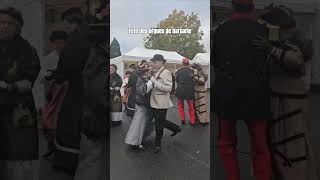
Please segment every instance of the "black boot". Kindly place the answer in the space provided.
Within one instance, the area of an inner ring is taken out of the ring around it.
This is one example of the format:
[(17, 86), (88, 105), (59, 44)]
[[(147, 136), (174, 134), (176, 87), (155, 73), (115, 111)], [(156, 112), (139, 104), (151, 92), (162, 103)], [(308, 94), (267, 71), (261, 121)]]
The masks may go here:
[(172, 137), (176, 135), (182, 131), (182, 129), (180, 128), (178, 129), (171, 134)]
[(159, 153), (161, 150), (161, 145), (162, 131), (158, 132), (158, 135), (156, 135), (155, 143), (155, 147), (153, 152), (155, 153)]

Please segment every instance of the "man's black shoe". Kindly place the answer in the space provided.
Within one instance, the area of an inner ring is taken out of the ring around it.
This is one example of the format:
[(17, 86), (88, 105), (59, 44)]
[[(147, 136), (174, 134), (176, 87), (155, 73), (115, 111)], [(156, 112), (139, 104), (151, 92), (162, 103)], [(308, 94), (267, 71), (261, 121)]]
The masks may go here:
[(171, 135), (172, 137), (176, 135), (182, 131), (182, 129), (180, 127), (179, 129), (172, 133)]
[(209, 122), (205, 122), (207, 123), (200, 123), (204, 126), (208, 126), (209, 124)]

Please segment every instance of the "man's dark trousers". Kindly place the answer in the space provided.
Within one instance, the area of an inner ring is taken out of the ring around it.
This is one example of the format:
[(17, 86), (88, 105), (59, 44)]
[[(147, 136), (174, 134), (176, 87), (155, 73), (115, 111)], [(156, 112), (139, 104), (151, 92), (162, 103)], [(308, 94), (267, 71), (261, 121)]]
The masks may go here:
[(179, 130), (179, 126), (167, 120), (166, 121), (167, 109), (159, 109), (151, 108), (153, 116), (155, 119), (155, 124), (156, 136), (155, 145), (158, 147), (162, 146), (161, 145), (161, 141), (163, 134), (163, 129), (166, 128), (171, 131), (174, 132), (178, 131)]

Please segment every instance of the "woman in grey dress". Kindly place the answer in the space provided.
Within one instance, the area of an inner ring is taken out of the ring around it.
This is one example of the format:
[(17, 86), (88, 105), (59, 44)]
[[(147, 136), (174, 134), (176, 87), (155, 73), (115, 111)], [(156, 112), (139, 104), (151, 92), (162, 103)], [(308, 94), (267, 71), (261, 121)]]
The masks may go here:
[(148, 79), (150, 70), (147, 65), (146, 65), (141, 64), (138, 68), (138, 77), (139, 75), (136, 85), (136, 106), (134, 115), (128, 132), (125, 141), (126, 144), (143, 149), (142, 141), (143, 141), (145, 137), (149, 136), (152, 132), (154, 127), (152, 119), (153, 119), (150, 111), (149, 102), (150, 102), (149, 97), (150, 87), (146, 84), (150, 83)]

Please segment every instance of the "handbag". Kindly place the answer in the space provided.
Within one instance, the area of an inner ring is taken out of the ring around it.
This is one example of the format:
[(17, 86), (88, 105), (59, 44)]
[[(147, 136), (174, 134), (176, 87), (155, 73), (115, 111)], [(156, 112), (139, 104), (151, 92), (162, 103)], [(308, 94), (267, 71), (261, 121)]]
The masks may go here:
[(35, 123), (35, 118), (32, 113), (30, 109), (22, 104), (18, 104), (13, 110), (13, 124), (15, 128), (24, 128), (33, 127)]
[(110, 102), (112, 102), (111, 107), (111, 112), (122, 112), (122, 103), (121, 96), (115, 95), (117, 96), (112, 97), (112, 101)]

